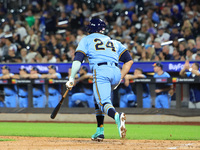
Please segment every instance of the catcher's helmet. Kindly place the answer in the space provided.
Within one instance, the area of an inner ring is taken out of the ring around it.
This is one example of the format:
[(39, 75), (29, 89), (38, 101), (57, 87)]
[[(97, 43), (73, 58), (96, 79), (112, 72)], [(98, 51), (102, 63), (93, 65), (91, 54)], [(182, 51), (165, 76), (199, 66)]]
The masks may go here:
[(92, 20), (91, 18), (89, 25), (87, 27), (87, 32), (91, 33), (98, 32), (105, 30), (106, 25), (104, 21), (102, 19), (94, 18)]

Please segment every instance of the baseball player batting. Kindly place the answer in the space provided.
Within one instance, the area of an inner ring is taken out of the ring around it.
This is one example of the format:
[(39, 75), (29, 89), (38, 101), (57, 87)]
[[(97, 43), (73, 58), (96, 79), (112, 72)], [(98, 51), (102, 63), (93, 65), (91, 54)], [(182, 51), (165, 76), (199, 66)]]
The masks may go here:
[[(93, 72), (93, 90), (96, 101), (96, 107), (95, 105), (97, 124), (97, 128), (96, 133), (92, 136), (92, 140), (96, 140), (101, 141), (104, 139), (104, 126), (103, 128), (104, 117), (103, 113), (107, 114), (110, 117), (114, 119), (118, 127), (118, 131), (121, 138), (125, 138), (126, 134), (125, 122), (126, 118), (125, 113), (118, 113), (113, 106), (111, 100), (111, 90), (120, 83), (120, 82), (129, 71), (133, 63), (132, 59), (128, 51), (119, 41), (113, 40), (109, 37), (103, 34), (106, 26), (105, 22), (103, 20), (96, 18), (91, 19), (89, 24), (87, 30), (89, 34), (80, 41), (78, 46), (76, 50), (75, 57), (72, 64), (72, 68), (71, 75), (68, 82), (66, 84), (67, 88), (72, 88), (74, 84), (74, 79), (76, 74), (80, 68), (82, 62), (85, 56), (89, 59), (90, 68)], [(118, 66), (118, 61), (124, 62), (121, 72)]]

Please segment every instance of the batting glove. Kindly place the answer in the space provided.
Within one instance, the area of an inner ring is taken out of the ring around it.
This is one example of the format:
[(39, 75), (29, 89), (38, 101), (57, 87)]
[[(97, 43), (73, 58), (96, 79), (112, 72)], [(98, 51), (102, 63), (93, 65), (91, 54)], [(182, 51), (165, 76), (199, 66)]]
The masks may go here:
[(70, 89), (71, 90), (73, 88), (74, 84), (74, 79), (72, 78), (70, 78), (69, 81), (66, 82), (66, 87)]

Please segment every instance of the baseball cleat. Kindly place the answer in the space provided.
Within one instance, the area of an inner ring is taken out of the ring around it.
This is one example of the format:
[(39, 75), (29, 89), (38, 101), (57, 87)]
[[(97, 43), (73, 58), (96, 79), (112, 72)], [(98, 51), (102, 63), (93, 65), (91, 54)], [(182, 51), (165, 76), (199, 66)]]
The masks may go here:
[(118, 127), (118, 131), (120, 136), (120, 138), (124, 139), (126, 137), (126, 133), (127, 129), (125, 128), (125, 124), (126, 116), (123, 112), (119, 114), (118, 112), (115, 116), (115, 121)]
[(92, 134), (91, 140), (100, 142), (103, 141), (104, 137), (104, 127), (97, 127), (96, 132), (93, 136)]

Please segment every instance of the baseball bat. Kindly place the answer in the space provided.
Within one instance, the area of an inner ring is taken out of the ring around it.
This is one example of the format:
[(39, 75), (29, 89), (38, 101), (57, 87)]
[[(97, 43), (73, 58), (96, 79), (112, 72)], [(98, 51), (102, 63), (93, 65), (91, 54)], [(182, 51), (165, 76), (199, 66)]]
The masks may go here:
[(67, 89), (62, 97), (62, 98), (55, 108), (54, 109), (50, 117), (52, 118), (50, 119), (54, 119), (56, 116), (65, 98), (68, 93), (69, 89), (68, 87)]

